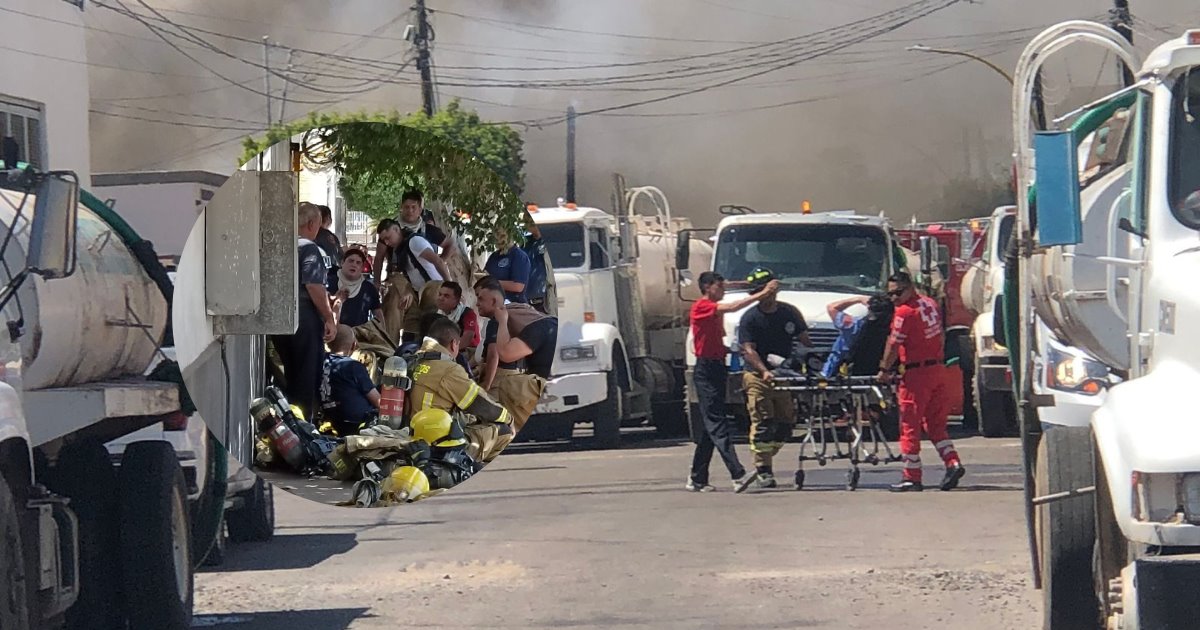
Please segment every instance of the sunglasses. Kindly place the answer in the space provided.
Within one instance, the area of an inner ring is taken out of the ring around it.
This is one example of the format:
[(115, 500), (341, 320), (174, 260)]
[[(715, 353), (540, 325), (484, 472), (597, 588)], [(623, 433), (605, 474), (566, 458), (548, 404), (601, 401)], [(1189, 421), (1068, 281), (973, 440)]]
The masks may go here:
[(891, 297), (899, 297), (904, 293), (905, 289), (899, 289), (895, 290), (887, 291), (887, 295)]

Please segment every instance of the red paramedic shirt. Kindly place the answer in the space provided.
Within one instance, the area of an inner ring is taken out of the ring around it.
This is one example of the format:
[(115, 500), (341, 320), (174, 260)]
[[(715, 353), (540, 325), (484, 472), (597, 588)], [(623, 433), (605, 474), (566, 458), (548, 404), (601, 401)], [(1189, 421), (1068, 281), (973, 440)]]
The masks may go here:
[(919, 295), (914, 298), (896, 307), (892, 323), (891, 340), (898, 348), (900, 361), (904, 364), (922, 363), (931, 360), (941, 363), (944, 359), (944, 349), (941, 317), (937, 303), (929, 297)]
[(698, 359), (724, 359), (727, 349), (723, 341), (724, 333), (722, 315), (717, 311), (717, 303), (705, 297), (694, 303), (690, 313), (690, 320), (693, 337), (695, 354)]

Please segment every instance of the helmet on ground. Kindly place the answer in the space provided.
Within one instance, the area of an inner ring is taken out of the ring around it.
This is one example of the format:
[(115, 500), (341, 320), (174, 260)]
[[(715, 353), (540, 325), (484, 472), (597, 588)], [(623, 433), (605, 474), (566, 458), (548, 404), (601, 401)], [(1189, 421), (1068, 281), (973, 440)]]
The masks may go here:
[(752, 290), (757, 291), (763, 288), (771, 281), (775, 279), (775, 276), (771, 270), (763, 267), (757, 267), (746, 277), (746, 281), (750, 286)]
[(413, 466), (402, 466), (395, 469), (388, 478), (388, 482), (385, 485), (385, 492), (390, 493), (398, 500), (411, 502), (419, 499), (430, 491), (429, 479), (423, 471)]
[(410, 423), (413, 440), (423, 440), (432, 447), (439, 448), (447, 448), (466, 445), (467, 441), (461, 426), (456, 422), (448, 412), (442, 409), (431, 408), (419, 411), (413, 415)]

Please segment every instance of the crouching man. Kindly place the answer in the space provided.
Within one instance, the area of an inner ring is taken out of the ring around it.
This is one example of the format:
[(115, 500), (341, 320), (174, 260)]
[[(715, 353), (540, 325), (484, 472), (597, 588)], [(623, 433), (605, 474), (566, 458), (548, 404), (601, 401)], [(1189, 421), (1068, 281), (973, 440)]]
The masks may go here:
[(445, 317), (440, 317), (429, 325), (423, 342), (418, 351), (416, 364), (411, 373), (413, 382), (409, 398), (413, 417), (426, 409), (440, 409), (452, 414), (456, 410), (474, 417), (463, 427), (471, 444), (467, 452), (477, 462), (490, 463), (513, 438), (510, 414), (473, 381), (456, 359), (460, 351), (462, 333), (457, 324)]

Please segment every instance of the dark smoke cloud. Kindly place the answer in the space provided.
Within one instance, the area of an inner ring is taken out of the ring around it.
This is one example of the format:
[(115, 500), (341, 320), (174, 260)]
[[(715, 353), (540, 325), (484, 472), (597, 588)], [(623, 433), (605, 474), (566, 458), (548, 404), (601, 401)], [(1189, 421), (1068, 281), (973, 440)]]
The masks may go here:
[[(951, 36), (947, 46), (985, 49), (998, 64), (1009, 69), (1032, 34), (1004, 35), (1000, 32), (1102, 14), (1109, 5), (1092, 0), (984, 0), (957, 6), (855, 48), (733, 86), (625, 112), (632, 114), (736, 112), (696, 117), (590, 116), (578, 120), (577, 195), (580, 204), (608, 206), (614, 170), (625, 174), (630, 184), (654, 184), (666, 191), (674, 211), (711, 225), (721, 203), (742, 203), (766, 211), (793, 211), (807, 198), (817, 207), (885, 211), (899, 222), (914, 215), (934, 219), (946, 184), (963, 177), (1007, 177), (1010, 152), (1010, 88), (999, 76), (974, 62), (919, 77), (956, 59), (904, 51), (912, 43)], [(907, 0), (813, 0), (809, 2), (710, 0), (428, 0), (429, 8), (517, 23), (503, 24), (435, 14), (437, 76), (445, 83), (484, 73), (452, 66), (533, 66), (617, 63), (721, 50), (738, 44), (681, 42), (668, 39), (766, 41), (818, 31), (906, 4)], [(171, 12), (171, 19), (255, 39), (267, 34), (286, 45), (362, 56), (398, 59), (408, 42), (398, 40), (407, 22), (403, 19), (376, 34), (390, 39), (363, 40), (294, 27), (371, 34), (408, 7), (380, 0), (275, 2), (149, 0), (156, 6), (223, 16), (218, 22)], [(149, 167), (230, 170), (240, 147), (234, 142), (212, 151), (207, 147), (236, 132), (168, 127), (93, 115), (93, 171)], [(222, 86), (204, 70), (161, 44), (95, 32), (88, 37), (94, 62), (182, 76), (163, 76), (94, 69), (93, 98), (169, 94)], [(492, 120), (531, 119), (564, 112), (569, 104), (585, 110), (646, 98), (647, 93), (583, 89), (534, 91), (441, 86), (441, 103), (456, 95), (490, 102), (463, 101)], [(565, 126), (526, 130), (527, 199), (546, 205), (565, 192)], [(265, 119), (265, 98), (239, 89), (227, 87), (177, 98), (123, 102), (127, 105), (256, 121)], [(1081, 99), (1063, 86), (1112, 83), (1116, 71), (1097, 72), (1096, 59), (1081, 57), (1051, 71), (1053, 96)], [(389, 86), (328, 106), (343, 110), (420, 107), (418, 88)], [(1189, 19), (1200, 24), (1193, 0), (1161, 0), (1133, 8), (1151, 22), (1180, 30)], [(87, 15), (92, 25), (153, 39), (143, 27), (93, 7)], [(205, 52), (202, 61), (240, 81), (261, 76), (261, 71)], [(223, 43), (230, 53), (260, 61), (261, 47)], [(488, 72), (504, 78), (567, 77), (567, 73)], [(96, 108), (168, 120), (176, 116), (116, 108), (97, 100)], [(818, 100), (804, 105), (738, 113), (762, 105), (809, 98)], [(1140, 23), (1138, 43), (1161, 42), (1167, 36)], [(288, 117), (298, 117), (317, 106), (291, 103)], [(291, 99), (330, 98), (293, 87)], [(640, 70), (617, 68), (582, 75), (601, 76)], [(588, 35), (571, 30), (625, 34), (621, 37)], [(990, 212), (986, 207), (963, 211), (980, 215)]]

